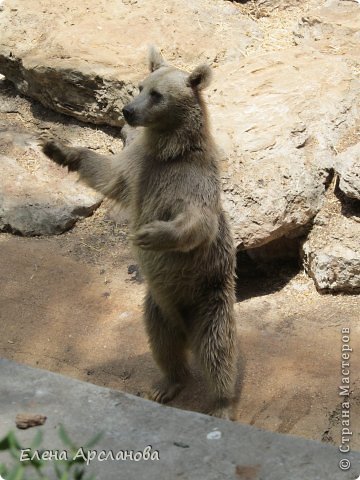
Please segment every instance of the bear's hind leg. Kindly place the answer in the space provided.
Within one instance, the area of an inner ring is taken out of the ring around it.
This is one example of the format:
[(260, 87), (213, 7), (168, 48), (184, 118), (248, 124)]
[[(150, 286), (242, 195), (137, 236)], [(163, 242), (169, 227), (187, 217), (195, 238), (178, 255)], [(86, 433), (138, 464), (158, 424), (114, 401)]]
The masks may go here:
[(186, 336), (184, 332), (172, 322), (167, 320), (162, 313), (159, 307), (153, 299), (149, 292), (145, 302), (145, 322), (152, 352), (155, 360), (164, 374), (164, 378), (158, 383), (154, 385), (149, 395), (150, 399), (162, 403), (168, 402), (174, 398), (184, 386), (185, 381), (189, 374), (186, 357)]
[(217, 299), (212, 299), (202, 307), (195, 320), (196, 332), (194, 339), (193, 349), (204, 371), (211, 388), (214, 398), (214, 404), (212, 409), (209, 413), (214, 416), (227, 419), (231, 419), (231, 409), (235, 391), (236, 372), (235, 351), (235, 325), (232, 306), (229, 306), (227, 299), (220, 294)]

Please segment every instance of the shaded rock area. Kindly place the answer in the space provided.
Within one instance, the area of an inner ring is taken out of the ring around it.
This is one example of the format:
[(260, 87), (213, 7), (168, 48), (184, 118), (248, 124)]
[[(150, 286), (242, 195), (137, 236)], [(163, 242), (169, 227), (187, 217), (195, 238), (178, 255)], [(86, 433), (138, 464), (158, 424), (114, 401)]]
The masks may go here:
[(98, 124), (106, 124), (120, 126), (124, 124), (121, 111), (124, 106), (135, 92), (135, 88), (131, 83), (124, 81), (119, 81), (115, 78), (107, 78), (108, 71), (100, 68), (96, 70), (85, 65), (76, 65), (75, 61), (71, 66), (65, 67), (54, 64), (50, 66), (42, 63), (40, 59), (32, 59), (33, 63), (22, 58), (16, 58), (11, 51), (8, 56), (0, 57), (1, 70), (16, 86), (19, 92), (41, 101), (42, 104), (59, 112), (65, 113), (81, 120)]

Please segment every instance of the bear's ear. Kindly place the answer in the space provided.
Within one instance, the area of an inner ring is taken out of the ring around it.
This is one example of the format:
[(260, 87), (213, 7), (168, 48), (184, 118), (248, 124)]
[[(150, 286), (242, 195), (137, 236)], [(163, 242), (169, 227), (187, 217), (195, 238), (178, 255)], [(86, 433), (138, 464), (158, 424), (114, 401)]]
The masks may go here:
[(202, 89), (206, 88), (210, 85), (212, 77), (212, 71), (210, 67), (206, 64), (202, 64), (195, 68), (189, 76), (187, 81), (187, 85), (194, 89), (202, 90)]
[(150, 72), (153, 72), (163, 66), (167, 65), (159, 50), (155, 47), (150, 45), (149, 50), (149, 66)]

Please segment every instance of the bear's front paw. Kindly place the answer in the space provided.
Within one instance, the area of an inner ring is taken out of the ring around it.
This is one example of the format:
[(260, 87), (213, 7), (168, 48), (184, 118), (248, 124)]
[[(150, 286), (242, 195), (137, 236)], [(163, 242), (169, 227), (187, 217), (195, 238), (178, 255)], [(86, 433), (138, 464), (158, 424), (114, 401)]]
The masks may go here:
[(75, 171), (79, 169), (80, 157), (77, 152), (78, 149), (67, 146), (56, 140), (50, 140), (44, 142), (42, 148), (44, 154), (56, 163), (62, 166), (68, 167), (68, 171)]
[(66, 154), (64, 150), (64, 146), (59, 142), (55, 140), (48, 140), (43, 143), (42, 149), (44, 154), (51, 159), (57, 163), (61, 165), (66, 165)]
[(134, 234), (130, 237), (134, 245), (146, 250), (166, 250), (174, 248), (174, 236), (172, 230), (168, 226), (167, 222), (160, 221), (156, 221), (146, 225), (142, 227)]

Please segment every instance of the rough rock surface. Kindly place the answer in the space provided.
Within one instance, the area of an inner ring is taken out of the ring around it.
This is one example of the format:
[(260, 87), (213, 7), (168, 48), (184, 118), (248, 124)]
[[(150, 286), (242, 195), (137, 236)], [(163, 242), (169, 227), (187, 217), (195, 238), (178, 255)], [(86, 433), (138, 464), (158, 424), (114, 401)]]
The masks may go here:
[(26, 132), (18, 132), (2, 129), (0, 133), (0, 143), (1, 151), (10, 150), (11, 157), (4, 155), (0, 155), (0, 159), (2, 170), (2, 180), (0, 184), (0, 231), (8, 231), (26, 236), (59, 234), (71, 228), (76, 221), (91, 214), (101, 201), (101, 197), (89, 189), (70, 178), (64, 170), (48, 161), (42, 153), (35, 138)]
[(284, 10), (282, 9), (286, 9), (290, 7), (298, 6), (302, 1), (303, 0), (255, 0), (254, 2), (257, 8), (258, 7), (263, 7), (270, 10), (279, 9)]
[(255, 41), (259, 33), (253, 21), (241, 15), (236, 6), (219, 0), (186, 0), (181, 3), (171, 0), (160, 9), (157, 2), (145, 0), (124, 1), (106, 0), (91, 3), (91, 9), (86, 3), (70, 4), (66, 1), (53, 2), (49, 0), (42, 0), (40, 7), (38, 1), (28, 0), (24, 10), (22, 0), (7, 1), (0, 15), (0, 72), (16, 84), (19, 91), (40, 101), (46, 106), (86, 121), (122, 126), (124, 122), (121, 109), (129, 100), (146, 69), (144, 64), (146, 45), (152, 42), (159, 45), (187, 65), (200, 61), (216, 61), (220, 59), (233, 59), (239, 56), (246, 46)]
[(358, 208), (339, 193), (336, 198), (330, 191), (324, 208), (315, 219), (314, 226), (302, 247), (302, 254), (305, 267), (308, 273), (313, 279), (318, 290), (326, 291), (351, 293), (360, 291), (360, 251), (359, 247), (360, 229), (359, 212)]
[(360, 200), (360, 143), (358, 143), (336, 157), (335, 170), (339, 175), (339, 187), (341, 191), (351, 198)]
[(304, 258), (308, 273), (314, 281), (317, 289), (327, 291), (341, 291), (349, 293), (353, 291), (360, 292), (360, 253), (359, 249), (360, 227), (360, 223), (345, 217), (338, 217), (328, 225), (323, 227), (317, 226), (313, 229), (303, 247)]
[(359, 65), (360, 33), (360, 5), (357, 1), (349, 0), (328, 0), (312, 11), (307, 15), (302, 17), (294, 32), (294, 38), (296, 43), (302, 45), (306, 44), (332, 55), (344, 55), (345, 59)]
[(209, 99), (215, 136), (224, 153), (223, 172), (226, 207), (230, 214), (238, 246), (245, 249), (259, 246), (289, 233), (293, 234), (310, 223), (321, 207), (328, 172), (333, 164), (333, 146), (339, 138), (356, 120), (358, 114), (357, 105), (360, 93), (360, 83), (352, 78), (348, 65), (340, 58), (330, 58), (312, 49), (299, 50), (292, 48), (237, 62), (223, 64), (216, 71), (215, 87)]

